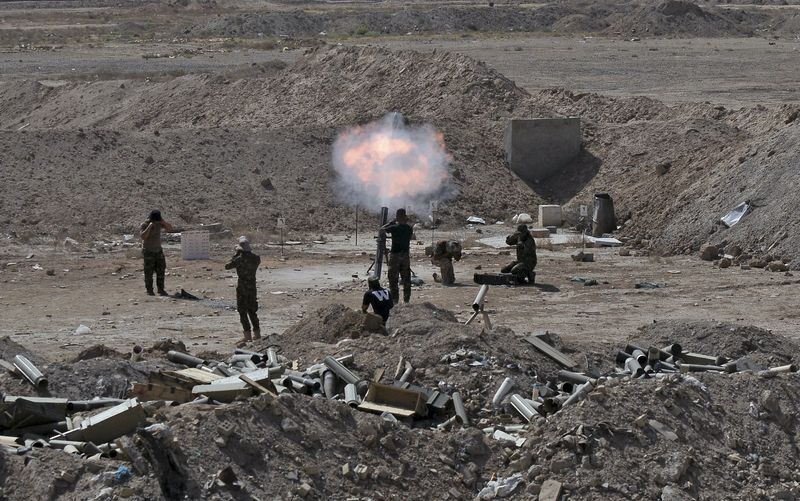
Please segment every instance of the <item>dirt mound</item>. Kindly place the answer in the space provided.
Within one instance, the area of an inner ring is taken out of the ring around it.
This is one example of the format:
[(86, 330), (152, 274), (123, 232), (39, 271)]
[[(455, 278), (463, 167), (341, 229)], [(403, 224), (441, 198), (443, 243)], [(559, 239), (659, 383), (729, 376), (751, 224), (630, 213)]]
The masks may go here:
[(687, 322), (668, 320), (646, 325), (640, 328), (638, 333), (628, 339), (631, 343), (643, 346), (654, 346), (663, 347), (673, 343), (679, 343), (685, 351), (725, 357), (731, 360), (737, 360), (744, 357), (752, 363), (763, 368), (778, 366), (796, 362), (800, 347), (796, 342), (758, 327), (721, 322)]
[(129, 358), (129, 355), (121, 353), (104, 345), (94, 345), (81, 351), (71, 362), (77, 362), (101, 357), (106, 358), (113, 358), (117, 359), (124, 358)]
[[(285, 215), (289, 231), (334, 230), (346, 228), (352, 211), (338, 201), (330, 187), (335, 179), (330, 163), (330, 146), (341, 127), (368, 122), (394, 110), (402, 113), (413, 123), (431, 123), (443, 132), (452, 157), (451, 172), (459, 197), (444, 204), (437, 215), (460, 224), (467, 215), (478, 213), (486, 219), (505, 219), (515, 208), (529, 206), (539, 199), (503, 165), (502, 119), (514, 113), (552, 116), (545, 108), (524, 103), (527, 94), (497, 72), (468, 57), (446, 53), (395, 52), (377, 48), (332, 47), (313, 51), (277, 76), (228, 82), (209, 76), (180, 77), (167, 82), (115, 81), (74, 83), (55, 88), (32, 84), (0, 84), (0, 121), (7, 129), (25, 121), (25, 131), (0, 133), (0, 149), (7, 150), (8, 188), (0, 196), (3, 203), (26, 217), (0, 221), (3, 229), (21, 234), (63, 231), (78, 234), (97, 227), (85, 224), (88, 214), (104, 213), (108, 231), (132, 233), (151, 206), (159, 206), (178, 226), (219, 221), (230, 227), (256, 225), (269, 232), (278, 216)], [(83, 158), (67, 178), (60, 174), (63, 163), (72, 158)], [(305, 198), (307, 210), (298, 210), (293, 200)], [(374, 217), (374, 211), (364, 211), (363, 218)], [(232, 199), (238, 200), (235, 212), (229, 205)]]
[(283, 333), (282, 337), (295, 342), (316, 341), (333, 344), (343, 339), (350, 338), (355, 339), (363, 335), (367, 335), (372, 333), (385, 334), (385, 328), (380, 324), (376, 324), (367, 320), (374, 317), (365, 315), (341, 304), (332, 304), (318, 310)]

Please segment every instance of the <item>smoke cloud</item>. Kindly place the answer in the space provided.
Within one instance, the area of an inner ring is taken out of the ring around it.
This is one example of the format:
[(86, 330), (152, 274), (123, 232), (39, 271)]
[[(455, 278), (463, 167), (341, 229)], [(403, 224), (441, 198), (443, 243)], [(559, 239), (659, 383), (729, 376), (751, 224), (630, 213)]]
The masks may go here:
[(349, 128), (339, 135), (333, 145), (333, 165), (337, 175), (337, 191), (339, 199), (344, 203), (366, 207), (402, 207), (412, 205), (419, 210), (427, 211), (429, 200), (445, 200), (455, 194), (448, 168), (451, 158), (445, 147), (442, 134), (430, 126), (407, 126), (402, 116), (392, 112), (380, 120), (361, 126)]

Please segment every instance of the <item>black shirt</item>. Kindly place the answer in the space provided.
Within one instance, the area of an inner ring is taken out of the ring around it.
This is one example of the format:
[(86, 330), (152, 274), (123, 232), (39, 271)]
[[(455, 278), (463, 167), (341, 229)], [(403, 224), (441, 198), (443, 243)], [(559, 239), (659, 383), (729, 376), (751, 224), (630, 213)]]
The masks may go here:
[(384, 289), (379, 289), (377, 290), (369, 290), (364, 295), (362, 303), (364, 305), (371, 305), (374, 312), (382, 317), (385, 323), (393, 306), (393, 302), (388, 291)]
[(413, 230), (411, 226), (407, 224), (394, 223), (396, 224), (391, 225), (386, 228), (386, 232), (392, 235), (391, 253), (409, 252), (411, 238), (412, 236)]

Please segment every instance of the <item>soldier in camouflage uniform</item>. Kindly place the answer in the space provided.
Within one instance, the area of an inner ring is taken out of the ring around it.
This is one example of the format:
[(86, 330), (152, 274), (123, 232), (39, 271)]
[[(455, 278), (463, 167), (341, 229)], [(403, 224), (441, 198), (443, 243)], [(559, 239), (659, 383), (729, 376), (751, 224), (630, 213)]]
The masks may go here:
[(510, 235), (506, 238), (506, 244), (512, 246), (516, 246), (516, 260), (501, 269), (502, 273), (511, 273), (517, 276), (521, 282), (526, 282), (533, 285), (535, 278), (535, 273), (534, 269), (537, 263), (536, 244), (534, 238), (525, 224), (520, 224), (514, 234)]
[(246, 237), (241, 236), (236, 247), (236, 253), (230, 262), (225, 265), (225, 270), (235, 269), (238, 276), (237, 291), (237, 306), (243, 330), (243, 339), (237, 344), (242, 345), (254, 339), (260, 339), (260, 324), (256, 313), (258, 309), (256, 282), (256, 272), (260, 264), (260, 257), (252, 252), (251, 246)]
[(398, 278), (402, 278), (403, 284), (403, 302), (407, 304), (410, 300), (411, 290), (410, 247), (410, 243), (413, 233), (413, 229), (408, 223), (408, 218), (405, 209), (401, 208), (396, 211), (396, 219), (380, 229), (380, 236), (385, 237), (387, 233), (392, 235), (392, 243), (389, 258), (388, 276), (391, 297), (394, 304), (399, 303), (399, 282)]
[(142, 243), (142, 252), (144, 264), (144, 277), (147, 295), (154, 295), (153, 286), (153, 274), (156, 273), (156, 282), (159, 295), (166, 296), (168, 295), (165, 289), (165, 278), (166, 262), (161, 243), (161, 235), (162, 229), (170, 233), (173, 229), (169, 222), (164, 221), (159, 210), (153, 210), (146, 221), (140, 227)]
[(458, 241), (450, 240), (443, 240), (436, 243), (433, 249), (431, 261), (432, 264), (440, 267), (441, 277), (436, 273), (433, 274), (434, 281), (446, 285), (455, 285), (455, 278), (452, 260), (460, 261), (462, 254), (462, 246)]

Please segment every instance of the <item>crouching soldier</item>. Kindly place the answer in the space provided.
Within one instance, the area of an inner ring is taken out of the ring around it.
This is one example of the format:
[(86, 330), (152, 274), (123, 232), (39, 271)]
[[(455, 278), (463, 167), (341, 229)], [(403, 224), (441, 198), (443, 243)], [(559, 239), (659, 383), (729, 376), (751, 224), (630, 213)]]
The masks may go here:
[(454, 285), (455, 279), (453, 264), (453, 260), (460, 261), (462, 254), (462, 246), (458, 241), (450, 240), (443, 240), (438, 242), (434, 247), (431, 262), (433, 264), (440, 267), (441, 277), (435, 273), (433, 275), (434, 281), (442, 283), (444, 285)]
[(380, 316), (385, 324), (394, 305), (389, 291), (381, 287), (379, 279), (375, 276), (371, 275), (368, 280), (368, 285), (369, 289), (364, 295), (362, 302), (362, 312), (366, 314), (370, 304), (375, 314)]
[(257, 314), (258, 307), (256, 281), (256, 273), (260, 263), (260, 257), (252, 252), (251, 246), (246, 237), (241, 236), (236, 247), (236, 253), (229, 263), (225, 264), (225, 270), (236, 269), (238, 279), (236, 291), (237, 295), (237, 306), (243, 330), (243, 339), (238, 342), (236, 346), (241, 346), (252, 340), (261, 338), (259, 320)]
[(517, 227), (517, 231), (506, 238), (506, 244), (512, 246), (516, 246), (516, 260), (500, 270), (504, 273), (511, 273), (518, 277), (520, 284), (526, 281), (532, 285), (535, 280), (535, 274), (534, 270), (537, 263), (536, 246), (534, 238), (530, 233), (526, 225), (522, 224)]

